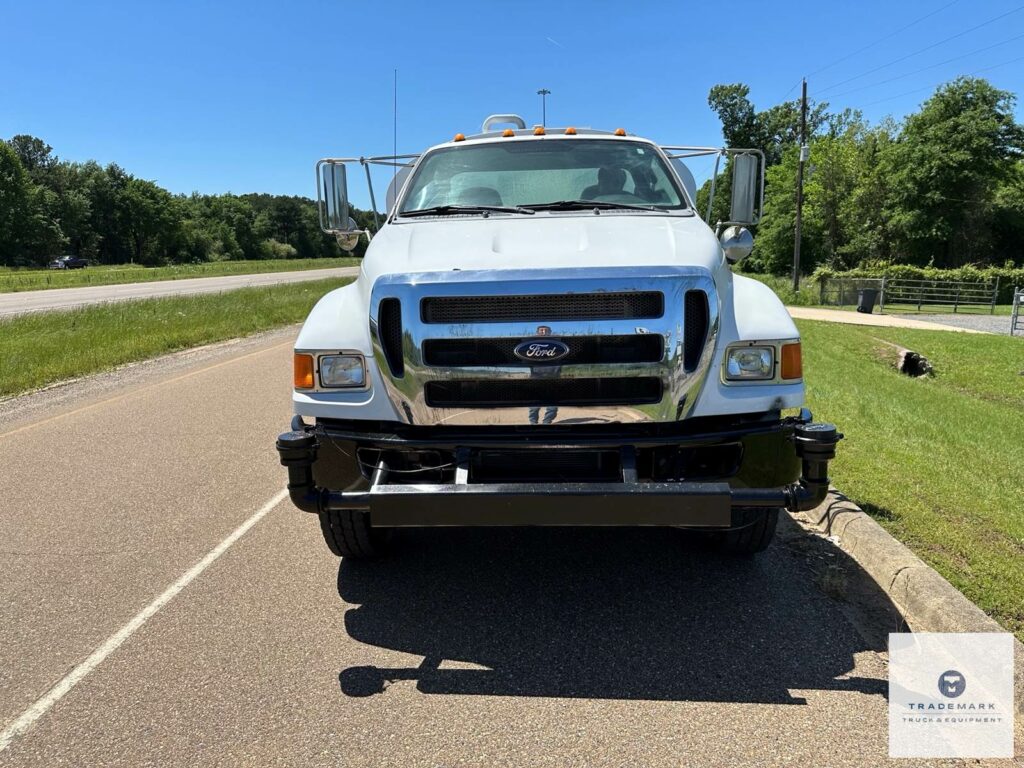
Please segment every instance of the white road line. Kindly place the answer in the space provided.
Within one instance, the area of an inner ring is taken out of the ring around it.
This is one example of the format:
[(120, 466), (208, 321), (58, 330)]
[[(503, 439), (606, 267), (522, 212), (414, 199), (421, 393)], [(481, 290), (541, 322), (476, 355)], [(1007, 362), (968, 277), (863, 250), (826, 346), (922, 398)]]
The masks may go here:
[(4, 751), (17, 737), (23, 735), (63, 697), (124, 643), (154, 615), (201, 574), (249, 530), (279, 504), (288, 494), (287, 489), (282, 489), (256, 512), (239, 526), (204, 557), (102, 644), (47, 692), (0, 732), (0, 752)]

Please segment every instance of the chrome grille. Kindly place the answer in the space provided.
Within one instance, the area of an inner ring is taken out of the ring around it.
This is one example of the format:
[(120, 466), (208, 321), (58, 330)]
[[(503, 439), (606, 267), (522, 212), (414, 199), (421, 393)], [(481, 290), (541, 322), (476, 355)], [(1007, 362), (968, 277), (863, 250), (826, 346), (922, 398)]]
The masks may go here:
[[(691, 266), (468, 270), (387, 274), (376, 279), (370, 295), (370, 332), (383, 387), (397, 417), (406, 423), (442, 425), (529, 424), (529, 409), (535, 406), (559, 408), (554, 421), (617, 423), (671, 422), (686, 418), (697, 402), (695, 395), (710, 370), (718, 324), (719, 304), (714, 281), (708, 269)], [(533, 339), (558, 341), (570, 347), (566, 355), (553, 363), (518, 361), (514, 347)]]
[(709, 311), (707, 294), (703, 291), (697, 290), (691, 290), (686, 292), (684, 300), (684, 368), (687, 372), (695, 370), (699, 361), (704, 348), (709, 326)]
[(380, 306), (378, 323), (380, 331), (382, 345), (387, 362), (393, 376), (400, 379), (404, 374), (404, 359), (402, 349), (402, 334), (401, 305), (399, 300), (395, 298), (386, 298), (381, 301)]
[[(557, 361), (554, 365), (581, 364), (614, 364), (659, 362), (665, 354), (665, 339), (657, 334), (636, 334), (617, 336), (602, 335), (579, 337), (561, 337), (557, 339), (569, 346), (569, 354)], [(528, 361), (518, 358), (513, 351), (524, 339), (504, 337), (498, 338), (455, 339), (428, 339), (423, 342), (424, 361), (428, 366), (450, 367), (501, 366), (534, 367), (544, 365), (543, 361)]]
[(426, 401), (429, 406), (440, 408), (560, 406), (629, 405), (655, 403), (662, 399), (662, 381), (656, 377), (637, 377), (633, 378), (550, 378), (503, 380), (448, 380), (427, 382), (425, 386)]
[(425, 297), (421, 303), (421, 318), (424, 323), (433, 324), (561, 321), (566, 320), (650, 319), (661, 317), (664, 311), (664, 296), (661, 292), (648, 291), (644, 292), (519, 295)]

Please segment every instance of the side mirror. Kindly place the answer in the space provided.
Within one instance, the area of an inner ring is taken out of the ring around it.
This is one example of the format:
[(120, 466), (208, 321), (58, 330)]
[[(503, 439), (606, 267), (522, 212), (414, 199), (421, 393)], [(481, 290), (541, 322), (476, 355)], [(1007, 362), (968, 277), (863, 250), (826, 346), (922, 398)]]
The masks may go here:
[(754, 243), (754, 239), (751, 233), (745, 228), (733, 225), (726, 228), (721, 234), (720, 241), (722, 249), (729, 264), (734, 265), (746, 258), (751, 253)]
[(732, 167), (732, 192), (730, 216), (730, 224), (749, 225), (756, 224), (758, 219), (755, 213), (758, 207), (759, 177), (759, 159), (757, 155), (750, 153), (735, 154), (731, 159)]
[(321, 160), (316, 167), (318, 198), (318, 207), (321, 229), (326, 232), (337, 234), (348, 234), (355, 230), (355, 222), (350, 218), (347, 188), (347, 177), (345, 163), (329, 160)]

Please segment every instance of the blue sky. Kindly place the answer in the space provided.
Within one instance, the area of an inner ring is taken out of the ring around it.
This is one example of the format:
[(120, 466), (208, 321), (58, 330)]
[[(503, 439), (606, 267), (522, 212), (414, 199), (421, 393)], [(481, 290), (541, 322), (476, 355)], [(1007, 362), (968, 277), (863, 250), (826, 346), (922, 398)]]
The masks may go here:
[[(720, 144), (719, 124), (705, 100), (714, 83), (746, 82), (759, 109), (797, 95), (800, 75), (809, 75), (809, 91), (839, 107), (861, 108), (870, 120), (912, 112), (937, 84), (963, 73), (979, 73), (1001, 87), (1024, 95), (1024, 57), (1024, 5), (1020, 1), (816, 2), (703, 4), (624, 1), (438, 3), (418, 2), (131, 2), (0, 2), (0, 138), (26, 132), (44, 138), (63, 159), (114, 162), (175, 192), (265, 192), (313, 195), (313, 163), (323, 155), (389, 154), (392, 146), (392, 77), (398, 68), (398, 150), (412, 153), (459, 132), (476, 132), (487, 113), (518, 112), (531, 124), (541, 121), (538, 88), (548, 88), (548, 124), (625, 129), (667, 143)], [(357, 203), (367, 200), (361, 184), (352, 184)]]

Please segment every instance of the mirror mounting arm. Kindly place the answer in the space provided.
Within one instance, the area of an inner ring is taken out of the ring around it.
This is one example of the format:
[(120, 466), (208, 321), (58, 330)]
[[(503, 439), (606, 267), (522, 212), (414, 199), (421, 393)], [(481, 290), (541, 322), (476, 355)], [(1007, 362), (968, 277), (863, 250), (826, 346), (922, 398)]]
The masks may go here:
[(360, 157), (359, 161), (363, 166), (365, 171), (369, 192), (376, 231), (380, 231), (380, 224), (370, 172), (370, 167), (365, 157)]

